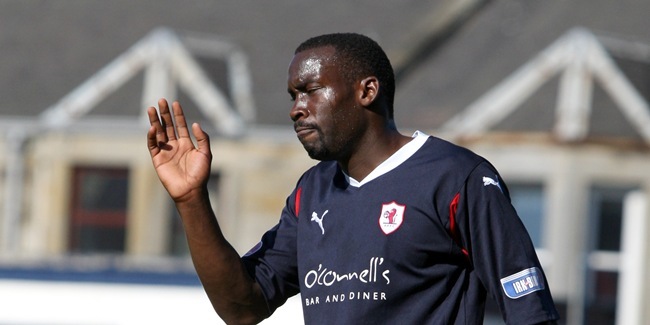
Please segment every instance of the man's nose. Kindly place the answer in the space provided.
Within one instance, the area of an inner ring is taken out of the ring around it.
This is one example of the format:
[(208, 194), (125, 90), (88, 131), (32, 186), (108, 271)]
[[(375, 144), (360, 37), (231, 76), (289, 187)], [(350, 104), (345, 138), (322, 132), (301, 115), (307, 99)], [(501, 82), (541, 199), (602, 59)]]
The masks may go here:
[(305, 101), (295, 100), (291, 109), (290, 113), (290, 117), (294, 122), (309, 115), (309, 112), (304, 102)]

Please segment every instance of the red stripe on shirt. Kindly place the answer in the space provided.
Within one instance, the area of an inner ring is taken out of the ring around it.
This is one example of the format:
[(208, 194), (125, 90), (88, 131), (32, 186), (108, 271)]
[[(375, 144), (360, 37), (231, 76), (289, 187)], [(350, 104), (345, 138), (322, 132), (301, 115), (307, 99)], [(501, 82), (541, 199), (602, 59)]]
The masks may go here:
[(300, 204), (302, 188), (300, 187), (299, 187), (296, 192), (295, 203), (294, 209), (295, 211), (295, 216), (298, 217), (299, 215), (300, 208)]
[(469, 256), (468, 250), (463, 247), (459, 232), (458, 232), (456, 220), (456, 215), (458, 208), (458, 203), (460, 199), (460, 193), (457, 193), (454, 197), (450, 205), (449, 226), (452, 238), (457, 245), (461, 247), (461, 250), (464, 255)]

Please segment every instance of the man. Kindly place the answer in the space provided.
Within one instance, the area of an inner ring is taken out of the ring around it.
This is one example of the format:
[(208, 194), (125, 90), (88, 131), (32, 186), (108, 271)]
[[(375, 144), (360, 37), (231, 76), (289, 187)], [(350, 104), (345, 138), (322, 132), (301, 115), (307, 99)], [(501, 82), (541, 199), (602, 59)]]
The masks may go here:
[(183, 221), (193, 261), (206, 292), (215, 309), (227, 323), (256, 323), (267, 317), (291, 296), (301, 292), (305, 322), (309, 324), (482, 324), (486, 293), (496, 300), (508, 324), (530, 324), (552, 322), (558, 318), (546, 280), (529, 237), (509, 201), (507, 188), (495, 169), (485, 160), (467, 150), (419, 132), (411, 137), (400, 135), (393, 120), (394, 77), (390, 62), (379, 45), (367, 37), (356, 34), (329, 34), (310, 39), (299, 46), (289, 67), (288, 90), (293, 102), (290, 114), (298, 138), (311, 158), (322, 161), (304, 173), (288, 198), (279, 223), (265, 234), (259, 244), (241, 258), (224, 238), (209, 203), (206, 186), (211, 158), (208, 135), (195, 123), (191, 127), (198, 146), (192, 144), (181, 106), (176, 101), (170, 110), (165, 100), (159, 101), (160, 119), (154, 107), (148, 109), (151, 126), (148, 135), (148, 145), (156, 171), (175, 203)]

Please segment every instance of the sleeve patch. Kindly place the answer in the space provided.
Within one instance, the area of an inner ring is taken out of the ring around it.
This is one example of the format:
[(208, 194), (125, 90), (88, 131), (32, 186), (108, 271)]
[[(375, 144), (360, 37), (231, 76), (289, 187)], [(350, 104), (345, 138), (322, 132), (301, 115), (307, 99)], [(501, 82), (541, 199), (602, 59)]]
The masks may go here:
[(501, 284), (505, 294), (512, 299), (517, 299), (527, 295), (533, 292), (546, 289), (543, 282), (542, 273), (537, 267), (533, 267), (500, 279)]

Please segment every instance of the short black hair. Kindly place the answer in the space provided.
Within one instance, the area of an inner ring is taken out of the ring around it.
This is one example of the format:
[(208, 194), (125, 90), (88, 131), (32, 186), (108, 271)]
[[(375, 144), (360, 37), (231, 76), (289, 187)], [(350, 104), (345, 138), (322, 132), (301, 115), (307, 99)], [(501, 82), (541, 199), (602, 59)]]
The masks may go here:
[(371, 75), (378, 78), (380, 86), (379, 93), (385, 95), (389, 108), (388, 117), (393, 120), (393, 106), (395, 90), (395, 80), (393, 68), (386, 54), (377, 42), (366, 36), (355, 33), (333, 33), (313, 37), (305, 41), (298, 46), (294, 53), (295, 54), (311, 49), (329, 46), (332, 46), (336, 52), (336, 56), (340, 61), (339, 69), (345, 78), (350, 82), (355, 82)]

